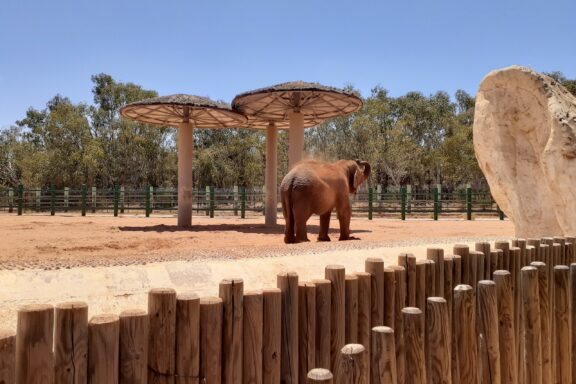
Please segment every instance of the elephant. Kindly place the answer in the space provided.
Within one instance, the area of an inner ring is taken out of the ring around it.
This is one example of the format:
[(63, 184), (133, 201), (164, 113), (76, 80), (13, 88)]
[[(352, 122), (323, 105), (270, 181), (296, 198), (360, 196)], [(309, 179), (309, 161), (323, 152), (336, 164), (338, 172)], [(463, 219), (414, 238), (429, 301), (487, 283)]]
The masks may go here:
[(320, 218), (320, 228), (318, 241), (331, 241), (328, 235), (330, 216), (335, 207), (340, 225), (340, 235), (339, 240), (354, 240), (358, 238), (350, 236), (350, 230), (351, 208), (349, 200), (349, 194), (355, 194), (359, 186), (369, 177), (371, 170), (370, 164), (366, 161), (354, 160), (341, 160), (331, 163), (314, 160), (305, 160), (298, 163), (286, 174), (281, 183), (280, 187), (283, 215), (286, 221), (284, 243), (298, 243), (308, 241), (306, 223), (312, 214), (318, 214)]

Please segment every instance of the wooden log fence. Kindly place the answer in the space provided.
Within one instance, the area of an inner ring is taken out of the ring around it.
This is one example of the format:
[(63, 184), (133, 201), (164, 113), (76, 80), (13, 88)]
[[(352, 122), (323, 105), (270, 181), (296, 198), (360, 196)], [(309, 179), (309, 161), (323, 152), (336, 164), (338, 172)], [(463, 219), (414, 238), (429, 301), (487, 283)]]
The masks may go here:
[[(365, 271), (353, 273), (338, 265), (327, 265), (323, 279), (302, 282), (295, 271), (278, 275), (278, 288), (244, 292), (242, 279), (225, 279), (219, 285), (220, 297), (201, 297), (189, 292), (179, 293), (167, 287), (149, 291), (147, 309), (130, 309), (119, 314), (97, 314), (88, 320), (88, 306), (82, 302), (68, 302), (55, 305), (33, 304), (19, 308), (16, 332), (0, 330), (0, 384), (64, 383), (168, 383), (172, 384), (269, 383), (360, 383), (364, 384), (429, 383), (488, 383), (509, 384), (532, 383), (572, 383), (576, 375), (576, 266), (574, 262), (574, 237), (556, 237), (478, 244), (472, 252), (467, 244), (453, 247), (454, 255), (445, 255), (443, 250), (431, 247), (421, 260), (410, 254), (401, 254), (398, 259), (399, 265), (387, 265), (380, 259), (367, 259)], [(556, 263), (551, 269), (546, 261)]]

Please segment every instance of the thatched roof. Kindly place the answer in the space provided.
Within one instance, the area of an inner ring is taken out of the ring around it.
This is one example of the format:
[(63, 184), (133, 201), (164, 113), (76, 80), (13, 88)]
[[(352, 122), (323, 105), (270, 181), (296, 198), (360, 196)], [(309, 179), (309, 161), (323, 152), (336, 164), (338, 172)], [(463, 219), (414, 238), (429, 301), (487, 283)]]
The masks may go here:
[(298, 81), (278, 84), (270, 87), (262, 88), (237, 95), (232, 102), (232, 108), (248, 116), (248, 124), (255, 128), (264, 128), (270, 120), (275, 122), (279, 129), (289, 128), (288, 122), (289, 118), (288, 114), (292, 111), (300, 111), (304, 116), (304, 126), (309, 127), (317, 125), (329, 118), (353, 113), (362, 107), (362, 101), (356, 92), (348, 91), (315, 83)]
[(181, 94), (164, 96), (147, 99), (126, 105), (120, 110), (121, 116), (146, 123), (162, 125), (177, 126), (182, 123), (187, 122), (193, 123), (196, 128), (213, 128), (244, 127), (246, 122), (246, 117), (239, 113), (233, 111), (229, 105), (221, 102), (217, 102), (205, 97)]

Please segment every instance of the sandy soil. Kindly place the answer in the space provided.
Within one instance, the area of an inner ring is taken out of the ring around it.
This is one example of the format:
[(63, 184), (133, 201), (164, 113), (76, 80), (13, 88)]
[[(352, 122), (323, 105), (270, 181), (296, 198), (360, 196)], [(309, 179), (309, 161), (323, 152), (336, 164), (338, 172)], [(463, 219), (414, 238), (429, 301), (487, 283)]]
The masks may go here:
[[(443, 247), (450, 254), (454, 243), (472, 244), (477, 241), (490, 241), (513, 238), (513, 228), (510, 222), (493, 220), (479, 221), (410, 221), (353, 219), (352, 226), (354, 234), (362, 239), (357, 241), (321, 243), (315, 242), (292, 245), (283, 244), (283, 224), (273, 228), (266, 228), (261, 217), (242, 220), (234, 218), (195, 218), (193, 230), (180, 231), (174, 226), (175, 218), (108, 217), (98, 216), (87, 217), (0, 216), (0, 328), (15, 328), (17, 310), (21, 305), (33, 303), (56, 303), (73, 300), (88, 302), (90, 316), (100, 313), (118, 313), (124, 309), (146, 308), (147, 291), (157, 287), (173, 287), (179, 292), (192, 291), (201, 295), (218, 295), (218, 282), (223, 278), (240, 277), (245, 281), (245, 291), (275, 286), (277, 273), (296, 271), (301, 281), (324, 277), (324, 267), (329, 264), (342, 264), (348, 272), (363, 271), (366, 257), (382, 257), (387, 265), (396, 264), (398, 253), (410, 252), (421, 258), (425, 257), (427, 246)], [(309, 231), (311, 240), (316, 238), (318, 220), (312, 220)], [(337, 230), (331, 237), (337, 240)]]
[(94, 216), (85, 217), (73, 216), (16, 216), (0, 215), (0, 233), (2, 237), (0, 244), (0, 269), (42, 268), (47, 269), (90, 266), (128, 265), (171, 260), (234, 259), (249, 257), (263, 257), (348, 249), (362, 249), (405, 244), (452, 241), (456, 238), (464, 240), (481, 237), (511, 237), (514, 229), (509, 221), (487, 220), (468, 221), (460, 220), (443, 220), (436, 222), (429, 220), (406, 221), (378, 219), (370, 221), (366, 219), (352, 219), (352, 234), (362, 240), (342, 242), (336, 241), (338, 237), (338, 223), (333, 219), (331, 234), (333, 241), (329, 243), (316, 242), (319, 220), (314, 218), (309, 221), (309, 243), (289, 245), (283, 243), (283, 219), (274, 227), (265, 227), (262, 217), (243, 219), (232, 217), (216, 218), (194, 217), (193, 228), (189, 230), (179, 230), (175, 225), (175, 217), (126, 217)]

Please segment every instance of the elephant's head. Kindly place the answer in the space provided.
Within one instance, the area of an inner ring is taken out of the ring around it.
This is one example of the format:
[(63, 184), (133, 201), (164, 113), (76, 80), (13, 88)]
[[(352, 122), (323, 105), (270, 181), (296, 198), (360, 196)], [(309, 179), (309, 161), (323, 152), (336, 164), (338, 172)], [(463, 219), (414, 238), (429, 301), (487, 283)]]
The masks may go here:
[(364, 161), (357, 160), (353, 161), (352, 160), (347, 162), (347, 173), (349, 185), (349, 193), (356, 193), (358, 188), (369, 176), (371, 172), (371, 167), (369, 163)]

